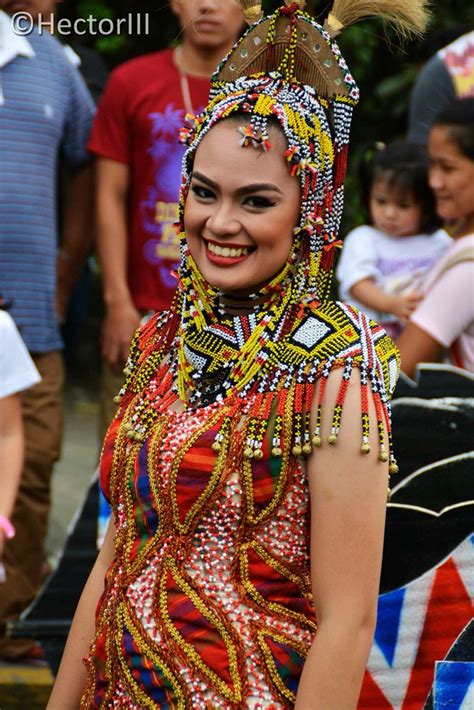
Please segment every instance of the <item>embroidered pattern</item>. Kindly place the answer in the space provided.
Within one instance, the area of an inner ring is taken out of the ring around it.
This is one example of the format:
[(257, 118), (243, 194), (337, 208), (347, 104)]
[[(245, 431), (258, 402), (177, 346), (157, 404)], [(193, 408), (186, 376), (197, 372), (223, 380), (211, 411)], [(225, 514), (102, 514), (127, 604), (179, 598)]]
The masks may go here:
[[(355, 365), (362, 374), (362, 397), (368, 399), (369, 389), (386, 404), (394, 349), (381, 329), (344, 304), (333, 304), (313, 315), (311, 310), (288, 331), (274, 356), (285, 390), (277, 394), (256, 388), (246, 399), (235, 394), (201, 407), (172, 412), (179, 399), (172, 387), (162, 388), (163, 370), (158, 363), (154, 377), (143, 379), (150, 360), (142, 354), (173, 338), (168, 329), (174, 321), (155, 316), (139, 334), (130, 363), (129, 385), (104, 446), (102, 479), (114, 508), (117, 528), (116, 560), (109, 573), (98, 615), (100, 621), (88, 664), (89, 682), (82, 707), (108, 707), (109, 698), (127, 698), (128, 707), (148, 707), (142, 694), (175, 708), (192, 696), (192, 707), (236, 708), (246, 704), (246, 699), (262, 697), (274, 708), (291, 707), (305, 655), (317, 626), (309, 584), (309, 499), (300, 457), (294, 453), (295, 441), (305, 442), (306, 430), (305, 409), (310, 403), (302, 381), (298, 380), (298, 365), (323, 383), (333, 367), (343, 367), (342, 393), (333, 417), (333, 435), (337, 437), (344, 396), (343, 386)], [(332, 341), (300, 335), (312, 317), (338, 333)], [(140, 438), (130, 435), (131, 422), (143, 423), (136, 416), (144, 402), (155, 410)], [(320, 387), (318, 427), (321, 423), (324, 394)], [(169, 351), (166, 372), (173, 371), (173, 350)], [(382, 425), (388, 426), (383, 407), (379, 406)], [(294, 413), (303, 412), (297, 429)], [(252, 457), (244, 452), (252, 445)]]
[(276, 688), (284, 700), (289, 701), (288, 707), (292, 707), (296, 699), (297, 684), (295, 680), (301, 673), (303, 667), (306, 654), (306, 649), (292, 639), (279, 634), (275, 635), (266, 634), (260, 630), (258, 637), (261, 649), (266, 661), (268, 672)]
[[(268, 699), (267, 707), (287, 707), (286, 701), (272, 680), (272, 668), (253, 630), (255, 622), (270, 635), (292, 634), (305, 649), (309, 646), (315, 626), (305, 564), (307, 560), (307, 495), (294, 504), (295, 491), (301, 491), (301, 466), (292, 456), (278, 497), (280, 518), (269, 515), (269, 525), (249, 524), (248, 532), (255, 528), (254, 546), (243, 541), (242, 515), (246, 507), (245, 478), (239, 471), (238, 449), (242, 449), (245, 434), (237, 429), (217, 453), (211, 449), (215, 429), (231, 405), (225, 403), (189, 413), (168, 414), (143, 443), (130, 440), (124, 433), (129, 425), (124, 417), (110, 429), (107, 446), (115, 439), (115, 465), (122, 470), (126, 461), (133, 460), (124, 486), (115, 473), (102, 477), (117, 489), (108, 491), (116, 505), (116, 562), (108, 572), (106, 588), (98, 613), (101, 620), (88, 662), (89, 680), (82, 707), (108, 707), (113, 697), (120, 707), (203, 707), (235, 708), (244, 706), (248, 697)], [(240, 558), (246, 560), (245, 580), (254, 595), (266, 594), (258, 561), (272, 571), (274, 580), (270, 603), (246, 599), (248, 591), (236, 573)], [(298, 554), (290, 567), (270, 552), (283, 544)], [(150, 525), (156, 535), (139, 551), (143, 525)], [(266, 486), (257, 472), (252, 491)], [(141, 510), (153, 501), (160, 514)], [(192, 471), (188, 492), (184, 483), (190, 466)], [(183, 495), (176, 489), (181, 476)]]

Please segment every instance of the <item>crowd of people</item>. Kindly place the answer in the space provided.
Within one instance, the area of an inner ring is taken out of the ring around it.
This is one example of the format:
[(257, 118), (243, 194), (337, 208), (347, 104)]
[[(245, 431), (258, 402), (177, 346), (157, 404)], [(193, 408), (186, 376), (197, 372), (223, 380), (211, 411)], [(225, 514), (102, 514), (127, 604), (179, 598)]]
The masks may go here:
[[(104, 439), (100, 483), (113, 511), (109, 529), (77, 612), (50, 708), (148, 705), (194, 707), (355, 707), (372, 635), (382, 549), (387, 475), (397, 469), (391, 441), (389, 400), (400, 368), (414, 379), (418, 362), (446, 362), (474, 373), (474, 32), (468, 33), (437, 53), (421, 72), (413, 94), (408, 138), (386, 145), (374, 142), (360, 166), (360, 188), (368, 222), (349, 231), (334, 274), (350, 120), (359, 92), (333, 39), (348, 21), (343, 1), (322, 27), (290, 3), (245, 33), (241, 8), (234, 0), (170, 0), (181, 29), (179, 46), (127, 61), (112, 72), (101, 96), (92, 96), (81, 73), (87, 61), (46, 33), (16, 36), (9, 19), (15, 4), (0, 0), (0, 151), (3, 159), (0, 198), (0, 660), (34, 658), (40, 651), (34, 640), (8, 639), (5, 623), (17, 617), (33, 599), (49, 570), (44, 550), (53, 467), (61, 451), (63, 374), (61, 326), (90, 250), (95, 248), (101, 268), (105, 312), (101, 342), (103, 359), (101, 429)], [(421, 31), (425, 25), (424, 3), (411, 1), (388, 14), (408, 31)], [(56, 11), (56, 1), (27, 0), (31, 15)], [(297, 60), (308, 35), (316, 48), (309, 65)], [(241, 2), (250, 23), (259, 18), (260, 2)], [(419, 108), (435, 74), (442, 91), (430, 90), (429, 113)], [(211, 75), (240, 35), (240, 42), (210, 81)], [(335, 661), (347, 669), (342, 680), (333, 676)], [(329, 299), (336, 286), (342, 302)], [(350, 606), (343, 591), (351, 586)]]

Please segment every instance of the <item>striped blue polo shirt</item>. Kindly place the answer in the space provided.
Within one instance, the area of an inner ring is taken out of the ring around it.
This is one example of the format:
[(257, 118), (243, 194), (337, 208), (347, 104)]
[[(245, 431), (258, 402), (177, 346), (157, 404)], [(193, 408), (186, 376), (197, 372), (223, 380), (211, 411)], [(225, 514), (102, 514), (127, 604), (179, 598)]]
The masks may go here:
[(0, 294), (12, 304), (10, 311), (31, 353), (43, 353), (58, 349), (62, 344), (55, 310), (57, 235), (57, 200), (56, 195), (58, 159), (61, 153), (66, 165), (73, 170), (90, 159), (85, 149), (94, 111), (93, 102), (78, 71), (68, 60), (60, 43), (46, 32), (41, 36), (35, 28), (27, 38), (34, 56), (16, 56), (0, 69), (2, 90), (0, 104)]

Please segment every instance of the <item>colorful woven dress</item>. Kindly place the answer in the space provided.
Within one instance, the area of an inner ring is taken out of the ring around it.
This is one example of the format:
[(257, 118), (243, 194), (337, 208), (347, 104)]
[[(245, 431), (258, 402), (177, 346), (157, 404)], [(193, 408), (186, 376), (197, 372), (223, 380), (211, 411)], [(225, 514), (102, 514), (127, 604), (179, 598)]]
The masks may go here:
[[(352, 108), (357, 100), (357, 88), (331, 35), (293, 4), (256, 23), (236, 46), (213, 78), (209, 107), (182, 134), (189, 147), (184, 160), (179, 224), (182, 254), (176, 299), (169, 313), (154, 316), (134, 337), (118, 411), (105, 440), (101, 462), (101, 483), (112, 506), (116, 524), (115, 553), (97, 610), (96, 634), (86, 660), (88, 677), (81, 708), (281, 709), (293, 707), (304, 660), (318, 627), (311, 593), (309, 549), (310, 515), (306, 460), (322, 446), (322, 419), (330, 418), (329, 444), (337, 445), (346, 392), (354, 367), (360, 371), (361, 418), (352, 424), (361, 431), (360, 457), (369, 453), (369, 400), (375, 404), (380, 458), (392, 472), (397, 469), (391, 449), (389, 399), (398, 375), (398, 353), (383, 329), (350, 306), (329, 300), (329, 290), (342, 206), (343, 181)], [(183, 218), (195, 151), (211, 127), (234, 112), (242, 119), (242, 149), (269, 150), (268, 120), (278, 121), (286, 139), (289, 170), (301, 184), (301, 213), (287, 260), (280, 272), (239, 309), (239, 301), (206, 283), (186, 245)], [(325, 383), (336, 367), (343, 373), (335, 405), (329, 412), (325, 399)], [(299, 61), (306, 56), (306, 50), (313, 52), (313, 64)]]
[[(105, 590), (99, 606), (97, 633), (88, 662), (90, 676), (82, 707), (157, 708), (292, 708), (305, 656), (317, 627), (309, 578), (309, 495), (303, 459), (292, 452), (292, 412), (299, 385), (293, 382), (281, 398), (255, 393), (246, 399), (232, 395), (185, 411), (176, 410), (177, 396), (161, 385), (174, 369), (169, 361), (160, 368), (141, 391), (139, 383), (150, 357), (173, 325), (163, 317), (150, 320), (135, 343), (130, 389), (125, 393), (119, 415), (109, 430), (102, 457), (102, 484), (112, 503), (117, 525), (115, 560), (107, 575)], [(383, 330), (346, 306), (333, 304), (327, 313), (309, 314), (287, 338), (287, 350), (318, 355), (323, 348), (314, 339), (344, 320), (346, 342), (338, 364), (363, 363), (363, 349), (372, 359), (374, 369), (366, 372), (385, 391), (384, 378), (396, 373), (395, 349)], [(233, 317), (213, 330), (229, 350), (236, 346), (239, 331), (251, 330), (253, 316)], [(148, 432), (134, 437), (129, 425), (145, 399), (145, 414), (154, 409)], [(274, 427), (256, 435), (268, 419), (280, 429), (276, 442)], [(259, 455), (249, 457), (248, 443), (257, 439)], [(318, 366), (321, 377), (329, 359), (323, 357)], [(267, 420), (254, 415), (265, 413)]]

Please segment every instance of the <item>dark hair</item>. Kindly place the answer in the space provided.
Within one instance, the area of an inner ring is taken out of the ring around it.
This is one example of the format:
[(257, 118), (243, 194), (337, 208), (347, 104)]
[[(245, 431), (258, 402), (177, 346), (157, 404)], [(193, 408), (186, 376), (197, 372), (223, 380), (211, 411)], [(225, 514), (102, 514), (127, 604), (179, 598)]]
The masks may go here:
[(421, 221), (419, 227), (420, 232), (431, 233), (439, 227), (440, 220), (436, 212), (436, 205), (434, 196), (428, 184), (428, 169), (429, 163), (426, 149), (420, 144), (399, 140), (388, 145), (376, 144), (366, 152), (360, 166), (359, 174), (361, 194), (361, 200), (370, 223), (372, 219), (370, 212), (370, 197), (374, 182), (380, 179), (386, 181), (391, 188), (400, 193), (410, 194), (421, 207)]
[(462, 154), (474, 162), (474, 97), (472, 98), (458, 99), (454, 101), (437, 115), (431, 127), (444, 126), (448, 129), (451, 140), (456, 144)]

